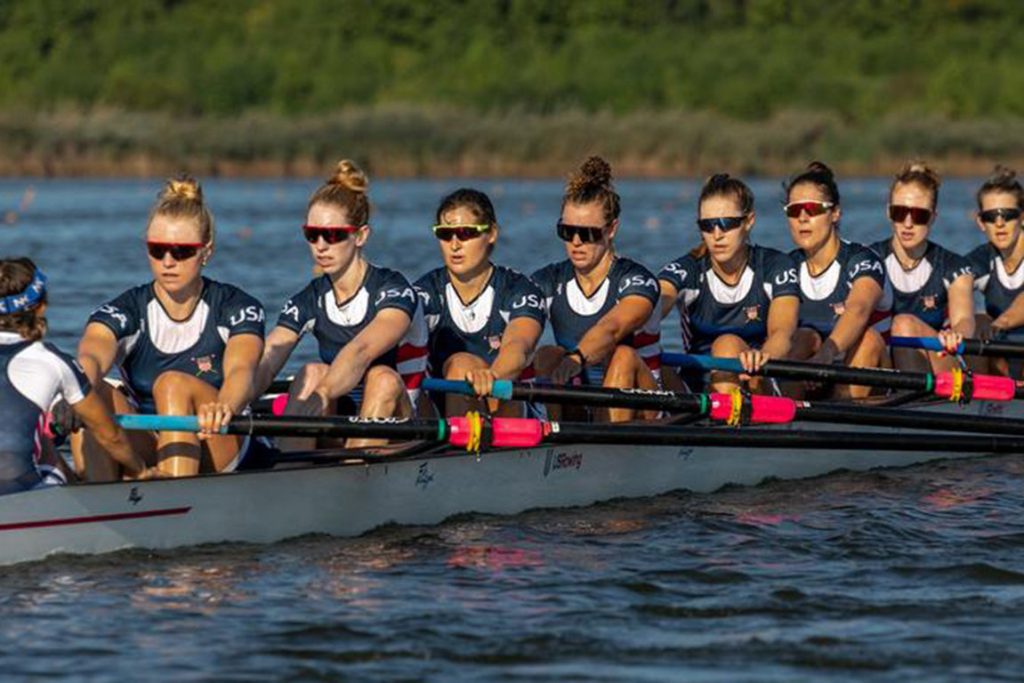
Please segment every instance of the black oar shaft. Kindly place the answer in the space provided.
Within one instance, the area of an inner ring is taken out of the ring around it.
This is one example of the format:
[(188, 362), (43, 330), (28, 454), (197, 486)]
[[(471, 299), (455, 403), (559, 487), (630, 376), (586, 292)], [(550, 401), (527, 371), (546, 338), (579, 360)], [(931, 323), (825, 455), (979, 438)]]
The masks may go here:
[(369, 420), (347, 417), (283, 417), (254, 415), (234, 417), (231, 421), (226, 432), (232, 434), (252, 434), (272, 436), (336, 437), (341, 438), (383, 438), (393, 440), (445, 440), (448, 433), (447, 424), (442, 420), (408, 420), (384, 418), (377, 420)]
[(607, 389), (595, 387), (578, 388), (570, 386), (547, 386), (515, 383), (512, 389), (513, 399), (534, 402), (583, 404), (598, 407), (609, 407), (703, 413), (707, 411), (707, 397), (691, 394), (683, 394), (667, 391), (658, 391)]
[(915, 434), (911, 436), (873, 432), (773, 430), (763, 429), (742, 429), (632, 425), (605, 425), (561, 423), (544, 440), (551, 443), (586, 443), (624, 445), (700, 446), (734, 448), (776, 448), (800, 450), (875, 450), (990, 453), (1024, 452), (1024, 437)]
[(977, 339), (967, 339), (962, 342), (964, 355), (974, 355), (993, 356), (1009, 358), (1024, 358), (1024, 344), (1011, 342), (993, 341), (984, 341)]
[(930, 391), (934, 388), (934, 379), (928, 374), (907, 372), (883, 369), (874, 369), (839, 367), (830, 365), (817, 365), (803, 362), (780, 360), (770, 360), (763, 366), (763, 374), (788, 379), (823, 382), (840, 382), (853, 385), (883, 387), (905, 390)]
[(834, 404), (809, 404), (797, 402), (797, 420), (815, 422), (852, 424), (940, 431), (1014, 435), (1024, 435), (1024, 421), (988, 416), (967, 415), (918, 409), (914, 410), (865, 406), (849, 406)]

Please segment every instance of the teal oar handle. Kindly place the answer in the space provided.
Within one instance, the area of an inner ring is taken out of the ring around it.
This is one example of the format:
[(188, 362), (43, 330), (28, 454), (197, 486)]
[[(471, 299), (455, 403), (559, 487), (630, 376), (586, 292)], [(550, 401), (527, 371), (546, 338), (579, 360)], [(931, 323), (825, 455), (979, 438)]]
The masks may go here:
[[(421, 385), (424, 390), (442, 393), (451, 393), (472, 396), (476, 395), (472, 385), (465, 381), (449, 380), (434, 378), (425, 378)], [(513, 400), (513, 386), (511, 380), (495, 380), (490, 395), (493, 398), (501, 400)]]
[[(125, 430), (166, 431), (199, 432), (199, 422), (197, 416), (179, 416), (148, 414), (125, 414), (116, 416), (117, 423)], [(227, 429), (222, 427), (221, 432), (226, 433)]]
[(732, 358), (718, 358), (706, 355), (695, 355), (665, 352), (661, 356), (661, 363), (666, 366), (702, 370), (715, 370), (739, 373), (744, 372), (742, 365), (738, 359)]
[[(922, 349), (930, 351), (939, 352), (944, 351), (941, 341), (935, 337), (904, 337), (894, 336), (889, 339), (889, 346), (893, 347)], [(965, 353), (965, 343), (961, 342), (957, 349), (957, 353), (961, 355)]]

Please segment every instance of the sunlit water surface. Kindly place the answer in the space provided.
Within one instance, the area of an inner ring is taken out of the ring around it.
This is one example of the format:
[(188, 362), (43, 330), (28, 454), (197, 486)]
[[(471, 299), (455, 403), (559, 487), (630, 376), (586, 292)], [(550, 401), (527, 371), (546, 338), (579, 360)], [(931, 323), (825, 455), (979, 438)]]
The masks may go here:
[[(101, 680), (652, 680), (1020, 680), (1024, 675), (1021, 635), (1024, 610), (1024, 468), (1015, 456), (863, 474), (840, 473), (812, 482), (774, 482), (698, 496), (684, 492), (565, 511), (537, 511), (510, 518), (467, 516), (430, 528), (386, 528), (356, 539), (303, 538), (268, 546), (231, 545), (157, 553), (134, 552), (0, 568), (0, 669), (6, 677), (67, 676)], [(91, 308), (148, 277), (141, 235), (158, 182), (6, 180), (0, 191), (0, 255), (30, 255), (51, 275), (51, 339), (70, 351)], [(240, 286), (264, 301), (270, 313), (303, 285), (311, 266), (298, 230), (313, 181), (211, 181), (205, 189), (218, 221), (217, 253), (208, 274)], [(438, 197), (462, 183), (440, 181), (376, 182), (370, 259), (416, 277), (440, 261), (429, 231)], [(655, 268), (693, 245), (696, 182), (622, 182), (624, 213), (619, 250)], [(553, 229), (559, 206), (559, 182), (487, 181), (475, 183), (494, 197), (503, 229), (497, 259), (526, 272), (563, 255)], [(885, 181), (857, 179), (843, 184), (844, 235), (864, 242), (884, 237)], [(945, 245), (965, 251), (981, 239), (969, 218), (974, 182), (948, 182), (934, 234)], [(759, 212), (755, 238), (768, 246), (788, 246), (778, 180), (755, 183)], [(679, 348), (674, 319), (665, 325), (666, 347)], [(304, 344), (289, 368), (312, 356), (313, 348)]]

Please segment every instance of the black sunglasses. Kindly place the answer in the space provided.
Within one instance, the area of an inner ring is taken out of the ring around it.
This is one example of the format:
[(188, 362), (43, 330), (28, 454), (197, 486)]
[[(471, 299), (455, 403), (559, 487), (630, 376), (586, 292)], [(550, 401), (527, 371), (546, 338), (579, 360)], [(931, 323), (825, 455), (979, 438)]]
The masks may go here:
[(896, 223), (903, 223), (909, 215), (914, 225), (927, 225), (931, 219), (933, 214), (932, 210), (924, 208), (901, 205), (889, 205), (889, 214), (890, 220)]
[(315, 244), (321, 236), (327, 244), (332, 245), (345, 241), (349, 235), (358, 231), (362, 226), (317, 226), (303, 225), (302, 229), (304, 237), (311, 244)]
[(564, 242), (573, 242), (577, 236), (581, 243), (593, 243), (601, 240), (606, 226), (598, 227), (573, 225), (564, 223), (560, 220), (557, 224), (557, 234)]
[(727, 232), (738, 228), (742, 225), (747, 216), (739, 216), (737, 217), (721, 217), (701, 219), (697, 219), (697, 225), (701, 232), (708, 233), (712, 233), (717, 228), (723, 232)]
[(979, 212), (978, 216), (982, 222), (990, 224), (995, 224), (1000, 217), (1006, 222), (1012, 221), (1018, 219), (1022, 214), (1021, 208), (998, 208)]
[(161, 260), (169, 253), (174, 261), (184, 261), (195, 257), (199, 250), (206, 245), (199, 243), (168, 243), (147, 241), (147, 250), (150, 256), (155, 260)]

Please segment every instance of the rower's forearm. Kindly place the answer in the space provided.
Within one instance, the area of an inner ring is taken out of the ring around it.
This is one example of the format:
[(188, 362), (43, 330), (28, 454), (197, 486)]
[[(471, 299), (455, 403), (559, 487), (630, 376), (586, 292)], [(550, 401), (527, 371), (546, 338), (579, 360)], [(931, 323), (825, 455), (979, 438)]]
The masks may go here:
[(491, 366), (491, 370), (497, 378), (513, 380), (517, 379), (523, 370), (530, 362), (527, 345), (517, 342), (513, 342), (503, 345), (497, 357)]
[(770, 358), (781, 359), (788, 357), (792, 346), (792, 335), (784, 333), (776, 333), (767, 338), (761, 349), (763, 353), (768, 354)]
[[(576, 347), (585, 357), (588, 364), (594, 364), (602, 362), (611, 354), (618, 342), (618, 338), (614, 331), (604, 326), (599, 323), (585, 334)], [(571, 352), (574, 349), (566, 349)]]
[(870, 319), (870, 312), (848, 309), (839, 319), (829, 337), (835, 345), (840, 353), (845, 354), (852, 348), (863, 334), (867, 327)]
[(347, 394), (359, 384), (373, 359), (368, 357), (361, 348), (352, 343), (341, 351), (332, 362), (328, 371), (315, 390), (331, 401)]
[(1024, 297), (1017, 297), (1009, 308), (992, 321), (992, 326), (1004, 329), (1014, 329), (1024, 325)]
[(959, 319), (951, 325), (950, 329), (966, 338), (973, 338), (975, 331), (975, 321), (973, 317)]
[(255, 372), (247, 368), (238, 368), (227, 373), (218, 395), (219, 402), (227, 405), (236, 413), (241, 412), (253, 399)]

